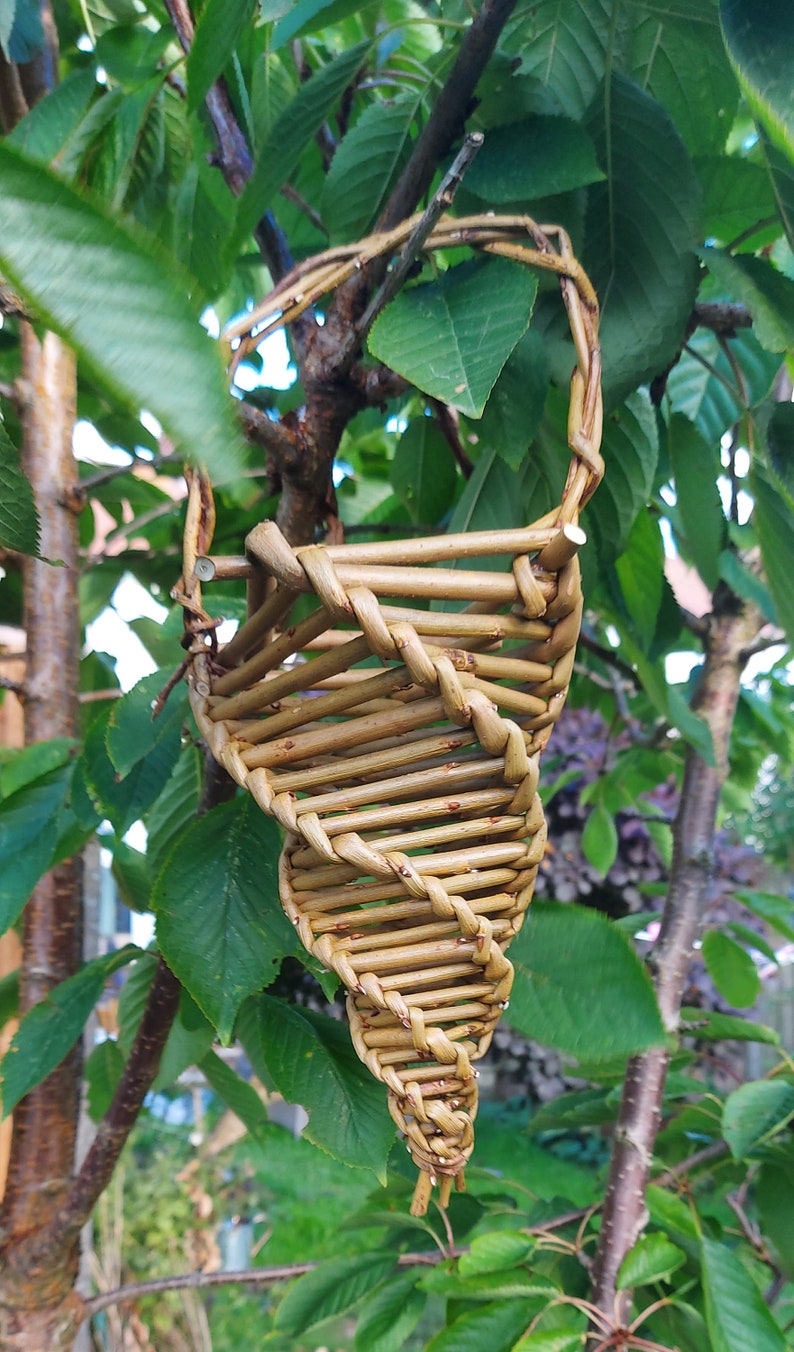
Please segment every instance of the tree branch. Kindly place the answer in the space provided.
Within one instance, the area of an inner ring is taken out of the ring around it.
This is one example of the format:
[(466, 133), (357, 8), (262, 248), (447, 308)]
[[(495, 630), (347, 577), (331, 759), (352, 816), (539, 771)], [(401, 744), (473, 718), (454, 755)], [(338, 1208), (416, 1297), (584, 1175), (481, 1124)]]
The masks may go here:
[(744, 305), (725, 302), (696, 302), (691, 315), (689, 333), (698, 327), (706, 328), (718, 335), (726, 337), (734, 337), (737, 329), (751, 328), (753, 320), (752, 314)]
[[(690, 746), (687, 753), (681, 797), (674, 830), (674, 854), (660, 935), (652, 955), (656, 992), (665, 1028), (673, 1035), (678, 1029), (681, 1002), (693, 946), (702, 922), (709, 880), (712, 872), (717, 813), (722, 787), (728, 771), (728, 748), (738, 698), (745, 653), (763, 622), (753, 607), (743, 607), (736, 613), (713, 614), (705, 642), (705, 660), (692, 708), (710, 727), (715, 755), (711, 765)], [(592, 1301), (609, 1318), (619, 1309), (622, 1320), (627, 1314), (631, 1293), (617, 1291), (616, 1278), (621, 1262), (646, 1225), (645, 1191), (650, 1173), (670, 1053), (664, 1045), (632, 1057), (628, 1065), (614, 1141), (600, 1237), (594, 1265)]]
[(441, 432), (448, 444), (464, 478), (468, 480), (472, 474), (474, 466), (463, 446), (460, 437), (460, 428), (457, 412), (441, 401), (431, 398), (430, 403), (433, 410), (435, 420)]

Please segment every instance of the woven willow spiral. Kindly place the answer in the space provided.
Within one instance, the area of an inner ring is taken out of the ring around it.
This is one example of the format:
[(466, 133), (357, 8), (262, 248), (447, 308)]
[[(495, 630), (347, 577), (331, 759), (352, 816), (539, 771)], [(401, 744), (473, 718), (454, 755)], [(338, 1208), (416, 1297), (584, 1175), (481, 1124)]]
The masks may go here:
[[(560, 506), (527, 528), (384, 543), (292, 548), (271, 521), (252, 530), (240, 560), (208, 557), (206, 486), (197, 475), (190, 491), (183, 585), (194, 637), (189, 674), (192, 704), (199, 728), (216, 758), (287, 832), (280, 863), (280, 898), (305, 947), (345, 982), (352, 1039), (360, 1059), (387, 1086), (390, 1111), (420, 1171), (412, 1211), (423, 1215), (437, 1180), (443, 1206), (471, 1153), (477, 1102), (475, 1060), (485, 1052), (510, 993), (513, 971), (505, 950), (523, 922), (545, 846), (545, 821), (538, 793), (539, 757), (566, 697), (581, 620), (578, 513), (602, 476), (597, 300), (562, 230), (519, 218), (487, 217), (443, 219), (425, 242), (426, 251), (462, 243), (558, 274), (575, 346), (568, 433), (572, 458)], [(292, 319), (374, 257), (399, 252), (414, 222), (300, 265), (231, 336), (240, 340), (237, 361), (271, 329)], [(258, 598), (248, 618), (225, 648), (214, 650), (203, 617), (200, 581), (230, 575), (250, 577), (249, 594)], [(505, 562), (501, 572), (477, 566), (485, 556)]]

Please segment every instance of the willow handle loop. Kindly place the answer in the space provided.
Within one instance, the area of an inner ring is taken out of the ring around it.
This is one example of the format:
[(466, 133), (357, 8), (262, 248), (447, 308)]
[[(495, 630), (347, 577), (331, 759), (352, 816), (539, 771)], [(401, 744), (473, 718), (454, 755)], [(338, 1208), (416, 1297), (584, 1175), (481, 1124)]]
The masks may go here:
[[(436, 1183), (444, 1206), (473, 1149), (477, 1097), (475, 1060), (486, 1051), (511, 990), (513, 969), (504, 951), (521, 926), (545, 849), (546, 827), (537, 791), (540, 755), (566, 699), (582, 612), (578, 551), (585, 539), (577, 516), (602, 477), (598, 302), (564, 231), (523, 217), (442, 218), (423, 245), (426, 251), (464, 245), (558, 274), (575, 350), (567, 431), (572, 456), (559, 506), (526, 528), (370, 544), (291, 547), (271, 521), (253, 528), (239, 557), (209, 556), (213, 517), (208, 481), (198, 474), (190, 482), (183, 579), (177, 594), (185, 606), (191, 702), (200, 731), (217, 760), (287, 832), (278, 870), (281, 902), (306, 948), (345, 983), (352, 1041), (361, 1060), (387, 1088), (389, 1109), (420, 1171), (411, 1211), (423, 1215)], [(410, 221), (353, 245), (333, 249), (296, 267), (254, 311), (225, 331), (233, 367), (269, 333), (291, 322), (374, 258), (397, 253), (415, 225)], [(201, 580), (248, 576), (253, 609), (230, 643), (216, 652), (207, 642), (211, 624), (202, 607)], [(512, 559), (506, 572), (483, 569), (481, 559), (498, 555)]]

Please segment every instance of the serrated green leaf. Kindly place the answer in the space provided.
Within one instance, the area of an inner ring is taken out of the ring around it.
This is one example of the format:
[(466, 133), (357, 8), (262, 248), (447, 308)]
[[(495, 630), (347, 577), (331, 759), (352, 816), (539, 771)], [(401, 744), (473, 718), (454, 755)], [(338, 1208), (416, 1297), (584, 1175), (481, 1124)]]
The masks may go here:
[(112, 854), (112, 872), (118, 888), (120, 899), (130, 910), (140, 913), (148, 912), (150, 907), (152, 880), (148, 865), (148, 855), (135, 849), (122, 840), (114, 839), (109, 843)]
[(777, 612), (769, 590), (761, 578), (745, 564), (739, 556), (731, 550), (725, 549), (720, 555), (718, 562), (719, 577), (726, 583), (737, 596), (757, 607), (763, 616), (771, 623), (777, 623)]
[(776, 402), (766, 426), (766, 442), (771, 464), (778, 478), (790, 497), (794, 498), (794, 405), (789, 402)]
[(163, 789), (147, 816), (147, 855), (153, 877), (157, 876), (176, 841), (195, 817), (200, 798), (202, 779), (201, 757), (196, 747), (190, 742), (182, 750), (175, 766)]
[(378, 318), (369, 336), (369, 349), (375, 356), (432, 397), (438, 398), (470, 417), (480, 418), (490, 393), (510, 353), (528, 328), (537, 289), (536, 279), (524, 268), (503, 259), (475, 259), (450, 269), (436, 282), (423, 284), (401, 293)]
[(480, 1304), (497, 1300), (534, 1299), (549, 1300), (558, 1294), (559, 1288), (548, 1278), (527, 1269), (510, 1269), (467, 1276), (438, 1267), (422, 1278), (420, 1284), (423, 1290), (456, 1302), (474, 1302)]
[[(526, 1130), (531, 1133), (560, 1129), (574, 1130), (579, 1128), (603, 1124), (614, 1120), (616, 1115), (614, 1107), (607, 1102), (607, 1092), (602, 1089), (586, 1089), (563, 1094), (537, 1109), (528, 1122)], [(621, 1061), (621, 1079), (625, 1067)]]
[(536, 1040), (576, 1056), (598, 1059), (639, 1050), (664, 1041), (664, 1031), (648, 974), (626, 939), (599, 913), (576, 906), (535, 902), (520, 933), (508, 952), (516, 972), (509, 1013), (510, 1024)]
[(602, 450), (606, 467), (604, 481), (588, 515), (589, 530), (594, 535), (601, 565), (608, 565), (626, 549), (637, 515), (648, 500), (657, 466), (659, 447), (656, 420), (647, 393), (637, 392), (628, 397), (623, 406), (605, 419)]
[[(696, 159), (695, 166), (703, 192), (704, 236), (724, 246), (728, 246), (741, 235), (776, 215), (776, 201), (770, 175), (765, 166), (737, 156), (711, 155)], [(766, 237), (755, 233), (750, 237), (755, 246)], [(779, 227), (775, 224), (769, 229), (778, 234)]]
[(240, 1120), (254, 1139), (264, 1141), (268, 1124), (267, 1112), (263, 1101), (252, 1087), (214, 1052), (209, 1052), (197, 1063), (211, 1089)]
[(0, 1026), (4, 1026), (17, 1015), (19, 1006), (19, 968), (0, 978)]
[(40, 522), (32, 488), (21, 467), (19, 454), (0, 420), (0, 547), (15, 550), (21, 553), (36, 556), (39, 550)]
[(670, 686), (667, 691), (667, 700), (668, 712), (671, 722), (708, 765), (712, 766), (716, 764), (713, 738), (710, 727), (703, 718), (695, 714), (681, 689), (676, 686)]
[(764, 1241), (771, 1241), (774, 1257), (778, 1265), (790, 1281), (794, 1280), (794, 1230), (790, 1220), (794, 1212), (794, 1173), (790, 1161), (780, 1164), (770, 1161), (764, 1163), (754, 1182), (754, 1190)]
[(649, 1184), (646, 1193), (646, 1200), (651, 1218), (655, 1224), (670, 1234), (676, 1242), (691, 1256), (697, 1252), (698, 1226), (689, 1205), (679, 1196), (657, 1185)]
[(753, 464), (750, 471), (749, 488), (755, 503), (753, 519), (760, 545), (765, 574), (780, 622), (790, 642), (794, 642), (794, 590), (791, 586), (791, 578), (794, 573), (794, 507), (763, 467)]
[(785, 1339), (750, 1274), (737, 1257), (727, 1246), (704, 1236), (701, 1240), (702, 1270), (707, 1324), (713, 1352), (765, 1352), (785, 1352)]
[(707, 442), (692, 422), (680, 414), (673, 414), (668, 425), (668, 452), (676, 489), (676, 503), (684, 534), (682, 549), (694, 565), (707, 587), (713, 591), (719, 578), (719, 559), (726, 540), (726, 525), (716, 479), (720, 472), (718, 447)]
[(357, 1322), (355, 1340), (355, 1352), (397, 1352), (417, 1324), (424, 1310), (427, 1300), (425, 1293), (416, 1288), (417, 1274), (414, 1270), (394, 1274), (387, 1283), (375, 1291), (363, 1304)]
[(466, 188), (490, 204), (530, 201), (579, 188), (603, 179), (605, 175), (596, 162), (592, 141), (580, 124), (568, 118), (536, 115), (523, 120), (489, 130), (484, 143), (466, 174)]
[(14, 146), (30, 159), (48, 163), (54, 160), (78, 125), (98, 87), (93, 69), (71, 72), (31, 108), (6, 138), (8, 144)]
[(252, 1038), (258, 1045), (253, 1055), (262, 1057), (273, 1082), (287, 1101), (302, 1104), (311, 1117), (304, 1133), (312, 1142), (348, 1165), (371, 1169), (382, 1181), (385, 1177), (385, 1164), (395, 1131), (387, 1109), (384, 1091), (370, 1076), (354, 1052), (347, 1029), (334, 1020), (307, 1009), (290, 1007), (264, 994), (248, 1003), (240, 1034), (247, 1046)]
[(702, 954), (706, 967), (719, 992), (732, 1007), (739, 1008), (749, 1008), (757, 1001), (762, 986), (756, 967), (746, 949), (719, 930), (711, 929), (703, 937)]
[(146, 407), (157, 417), (180, 451), (207, 465), (218, 478), (231, 476), (241, 463), (242, 449), (225, 386), (219, 353), (212, 347), (185, 295), (185, 286), (176, 265), (168, 260), (154, 240), (132, 230), (42, 167), (5, 145), (0, 147), (0, 267), (45, 322), (67, 339), (115, 394), (135, 408)]
[(709, 445), (718, 446), (724, 433), (745, 415), (747, 405), (752, 407), (760, 403), (768, 393), (779, 367), (779, 357), (762, 349), (752, 330), (739, 330), (730, 343), (730, 353), (742, 371), (742, 389), (737, 388), (735, 373), (717, 335), (704, 330), (696, 331), (687, 346), (690, 350), (683, 353), (668, 377), (667, 388), (674, 407), (694, 422)]
[(693, 1025), (684, 1029), (687, 1035), (697, 1039), (716, 1040), (723, 1039), (760, 1042), (776, 1046), (780, 1044), (780, 1035), (772, 1028), (747, 1019), (692, 1007), (682, 1007), (680, 1012), (683, 1025)]
[(794, 943), (794, 905), (790, 898), (777, 894), (751, 890), (737, 893), (736, 898), (751, 911), (764, 920), (779, 934)]
[(439, 523), (451, 510), (457, 479), (457, 473), (454, 459), (448, 443), (432, 418), (422, 416), (411, 421), (398, 441), (390, 471), (390, 480), (397, 496), (408, 510), (412, 521), (433, 525)]
[(794, 109), (791, 96), (791, 71), (788, 56), (794, 48), (794, 12), (786, 5), (780, 6), (772, 0), (720, 0), (720, 15), (726, 48), (744, 94), (754, 114), (763, 125), (773, 142), (794, 162)]
[(670, 1275), (686, 1261), (686, 1254), (665, 1236), (659, 1233), (646, 1235), (637, 1241), (621, 1263), (616, 1280), (617, 1290), (624, 1290), (668, 1280)]
[(180, 838), (156, 880), (151, 905), (156, 914), (158, 943), (167, 962), (226, 1043), (230, 1040), (241, 1001), (273, 980), (283, 957), (296, 952), (297, 939), (278, 902), (277, 861), (280, 848), (278, 829), (247, 796), (218, 806), (196, 821)]
[(484, 1347), (490, 1352), (509, 1352), (516, 1340), (524, 1331), (538, 1309), (537, 1300), (515, 1299), (505, 1299), (492, 1304), (485, 1305), (461, 1316), (430, 1340), (426, 1347), (426, 1352), (483, 1352)]
[(524, 1262), (535, 1248), (535, 1241), (528, 1235), (515, 1231), (494, 1231), (475, 1237), (468, 1252), (461, 1255), (459, 1262), (459, 1271), (463, 1277), (501, 1271), (512, 1268)]
[(118, 775), (123, 778), (143, 759), (159, 748), (163, 743), (167, 744), (169, 756), (175, 763), (181, 743), (181, 727), (187, 711), (187, 696), (184, 686), (179, 684), (169, 693), (166, 703), (156, 718), (153, 717), (153, 703), (171, 675), (171, 671), (157, 671), (141, 678), (133, 688), (114, 704), (108, 721), (106, 743), (109, 757)]
[(141, 951), (129, 944), (122, 950), (91, 960), (76, 974), (54, 988), (46, 999), (35, 1005), (25, 1014), (0, 1066), (2, 1073), (2, 1117), (7, 1117), (22, 1098), (57, 1067), (74, 1045), (109, 976), (134, 958)]
[(112, 1100), (124, 1067), (124, 1058), (115, 1040), (107, 1038), (94, 1048), (84, 1065), (84, 1076), (87, 1086), (87, 1094), (86, 1099), (88, 1112), (93, 1122), (98, 1123), (106, 1112)]
[(405, 161), (410, 144), (410, 130), (421, 101), (421, 93), (405, 93), (390, 101), (370, 104), (338, 146), (324, 183), (322, 214), (333, 242), (348, 242), (364, 236), (377, 218), (392, 186)]
[(721, 149), (731, 128), (737, 107), (739, 91), (722, 43), (716, 5), (665, 5), (650, 4), (636, 6), (628, 42), (625, 70), (636, 82), (666, 108), (691, 153), (702, 154)]
[(148, 994), (157, 966), (158, 958), (156, 953), (142, 951), (133, 960), (126, 975), (126, 979), (120, 993), (118, 1007), (118, 1044), (125, 1057), (129, 1055), (139, 1023), (146, 1005)]
[(275, 1324), (279, 1332), (286, 1336), (293, 1336), (304, 1333), (331, 1317), (346, 1312), (377, 1287), (394, 1267), (394, 1255), (377, 1252), (332, 1260), (323, 1264), (291, 1285), (276, 1313)]
[(723, 1108), (722, 1133), (735, 1160), (745, 1158), (757, 1147), (782, 1130), (794, 1116), (794, 1086), (783, 1081), (764, 1081), (747, 1082), (728, 1095)]
[(777, 212), (790, 247), (794, 250), (794, 165), (790, 157), (770, 142), (769, 137), (762, 133), (759, 143), (764, 166), (767, 172), (775, 198)]
[(70, 759), (77, 744), (73, 738), (56, 738), (46, 741), (33, 743), (23, 748), (11, 751), (9, 757), (0, 768), (0, 797), (6, 798), (35, 781), (66, 765)]
[(493, 448), (511, 469), (516, 470), (522, 467), (530, 454), (530, 448), (542, 420), (548, 387), (548, 364), (542, 339), (531, 327), (516, 346), (504, 366), (489, 397), (477, 430), (478, 441), (485, 447)]
[(585, 857), (601, 876), (605, 876), (616, 859), (619, 841), (614, 816), (603, 803), (597, 803), (590, 812), (582, 834), (581, 846)]
[(62, 767), (34, 781), (7, 797), (0, 805), (0, 933), (4, 933), (17, 919), (35, 885), (50, 866), (57, 838), (59, 814), (64, 804), (69, 782), (69, 767)]
[(574, 1330), (554, 1329), (552, 1330), (536, 1330), (522, 1338), (514, 1345), (512, 1352), (581, 1352), (582, 1342), (582, 1333)]
[(589, 190), (583, 263), (600, 296), (603, 309), (601, 333), (606, 405), (614, 407), (635, 386), (665, 370), (678, 351), (697, 290), (697, 261), (693, 250), (699, 231), (699, 191), (689, 158), (666, 112), (649, 95), (622, 76), (613, 75), (607, 95), (602, 91), (589, 110), (586, 125), (596, 145), (597, 157), (607, 175), (607, 183), (595, 185)]
[(362, 42), (338, 55), (303, 84), (260, 145), (253, 173), (240, 199), (237, 218), (236, 235), (240, 241), (252, 232), (283, 184), (287, 181), (306, 147), (335, 106), (344, 91), (366, 59), (370, 44)]
[(334, 0), (297, 0), (286, 13), (282, 10), (284, 16), (275, 28), (272, 40), (273, 47), (277, 48), (294, 39), (338, 23), (353, 14), (358, 14), (375, 1), (373, 0)]
[(116, 773), (108, 755), (105, 737), (112, 708), (101, 714), (92, 725), (86, 738), (82, 757), (77, 766), (82, 768), (88, 793), (99, 813), (109, 819), (119, 835), (123, 835), (136, 820), (140, 819), (156, 800), (179, 755), (180, 738), (172, 734), (155, 743), (149, 754), (135, 764), (123, 779)]
[(561, 9), (560, 0), (541, 0), (532, 9), (511, 43), (504, 44), (506, 51), (522, 55), (522, 71), (534, 76), (545, 85), (568, 116), (580, 121), (602, 80), (609, 50), (620, 41), (626, 26), (625, 12), (615, 12), (609, 0), (569, 0)]
[(747, 255), (732, 255), (725, 251), (713, 247), (701, 249), (700, 255), (719, 287), (729, 296), (747, 306), (753, 318), (753, 328), (762, 346), (770, 352), (781, 353), (794, 346), (794, 282), (765, 259)]
[(214, 81), (221, 75), (256, 8), (256, 0), (216, 0), (209, 0), (201, 11), (187, 60), (188, 110), (194, 112), (199, 107)]
[(639, 643), (647, 654), (655, 635), (663, 594), (664, 570), (664, 549), (658, 521), (648, 510), (639, 513), (631, 530), (627, 548), (616, 561), (615, 569), (623, 599)]

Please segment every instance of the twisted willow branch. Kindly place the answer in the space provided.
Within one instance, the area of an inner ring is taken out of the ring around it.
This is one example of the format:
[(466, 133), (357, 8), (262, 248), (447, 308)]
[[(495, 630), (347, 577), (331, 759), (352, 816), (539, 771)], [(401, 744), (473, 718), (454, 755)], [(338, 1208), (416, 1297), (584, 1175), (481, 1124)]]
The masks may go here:
[[(213, 513), (207, 483), (197, 474), (191, 483), (181, 595), (188, 618), (191, 701), (198, 724), (217, 760), (287, 832), (280, 865), (280, 899), (306, 947), (346, 983), (353, 1044), (365, 1065), (387, 1086), (390, 1110), (421, 1172), (411, 1210), (422, 1215), (437, 1180), (443, 1205), (471, 1153), (477, 1104), (475, 1060), (485, 1052), (510, 991), (514, 970), (504, 953), (530, 902), (545, 843), (545, 821), (537, 791), (540, 755), (567, 694), (583, 609), (577, 552), (585, 538), (577, 516), (602, 476), (597, 300), (564, 231), (520, 217), (443, 218), (425, 241), (425, 251), (464, 245), (558, 274), (576, 352), (567, 429), (572, 458), (560, 505), (528, 528), (372, 544), (290, 547), (274, 523), (261, 523), (245, 539), (246, 558), (214, 559), (208, 555)], [(374, 259), (399, 253), (417, 218), (355, 245), (333, 249), (294, 268), (259, 307), (225, 332), (237, 362), (269, 332), (292, 321)], [(230, 643), (216, 652), (211, 623), (202, 607), (201, 582), (216, 575), (249, 577), (249, 616)], [(497, 557), (506, 561), (504, 572), (476, 565)]]

